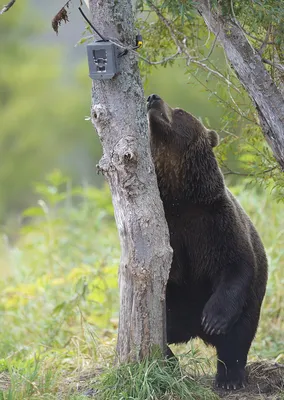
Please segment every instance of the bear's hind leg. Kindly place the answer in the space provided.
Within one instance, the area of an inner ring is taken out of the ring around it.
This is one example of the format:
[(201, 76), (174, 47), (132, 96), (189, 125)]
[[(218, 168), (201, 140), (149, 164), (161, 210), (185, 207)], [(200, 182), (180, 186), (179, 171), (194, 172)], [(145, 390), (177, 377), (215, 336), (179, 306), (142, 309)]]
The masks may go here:
[(246, 383), (246, 379), (245, 366), (246, 366), (248, 349), (244, 349), (234, 343), (225, 343), (220, 344), (217, 349), (218, 360), (217, 363), (217, 372), (215, 380), (215, 385), (219, 388), (230, 390), (245, 387)]
[(207, 338), (208, 342), (212, 343), (217, 349), (218, 362), (217, 363), (217, 371), (215, 383), (217, 387), (223, 388), (228, 390), (233, 389), (237, 389), (245, 387), (247, 379), (245, 369), (247, 360), (247, 356), (258, 325), (258, 311), (255, 311), (254, 318), (248, 316), (251, 313), (244, 313), (238, 321), (226, 335), (214, 335), (209, 339)]
[(201, 313), (204, 306), (205, 301), (195, 304), (191, 297), (191, 288), (185, 285), (177, 285), (169, 281), (167, 288), (167, 296), (166, 300), (167, 314), (167, 340), (168, 344), (172, 344), (187, 343), (192, 338), (197, 336), (200, 326)]

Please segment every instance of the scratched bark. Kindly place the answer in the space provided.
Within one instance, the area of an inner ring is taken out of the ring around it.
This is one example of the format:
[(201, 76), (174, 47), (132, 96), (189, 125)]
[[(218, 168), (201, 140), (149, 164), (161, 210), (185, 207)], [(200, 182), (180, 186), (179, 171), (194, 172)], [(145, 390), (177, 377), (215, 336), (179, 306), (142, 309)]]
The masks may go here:
[(242, 29), (232, 18), (224, 16), (216, 9), (210, 8), (210, 0), (199, 0), (196, 6), (203, 17), (208, 27), (218, 38), (226, 53), (227, 57), (241, 82), (255, 104), (263, 130), (264, 135), (273, 152), (275, 157), (284, 172), (284, 99), (280, 89), (276, 85), (262, 63), (261, 57), (253, 48), (248, 41)]
[[(120, 73), (115, 79), (93, 82), (92, 99), (92, 120), (100, 138), (103, 149), (103, 156), (98, 166), (108, 180), (111, 189), (116, 221), (121, 245), (121, 258), (119, 274), (120, 305), (117, 350), (119, 362), (140, 359), (148, 355), (152, 347), (157, 345), (165, 352), (166, 341), (165, 320), (165, 290), (172, 258), (172, 251), (169, 244), (169, 234), (159, 193), (153, 164), (150, 153), (145, 100), (135, 54), (129, 53), (120, 59)], [(89, 0), (92, 23), (105, 37), (118, 38), (125, 46), (135, 45), (135, 34), (131, 0), (114, 1), (108, 0)]]

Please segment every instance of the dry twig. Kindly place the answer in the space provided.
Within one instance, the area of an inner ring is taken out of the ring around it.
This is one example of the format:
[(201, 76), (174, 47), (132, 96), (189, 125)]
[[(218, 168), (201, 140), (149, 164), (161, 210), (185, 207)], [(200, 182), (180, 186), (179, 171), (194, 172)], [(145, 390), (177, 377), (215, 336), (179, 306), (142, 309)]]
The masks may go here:
[(267, 30), (265, 38), (260, 47), (258, 51), (261, 56), (264, 52), (269, 42), (269, 39), (271, 31), (271, 26), (270, 24)]
[(15, 4), (16, 0), (11, 0), (8, 4), (4, 6), (0, 12), (0, 15), (6, 12)]

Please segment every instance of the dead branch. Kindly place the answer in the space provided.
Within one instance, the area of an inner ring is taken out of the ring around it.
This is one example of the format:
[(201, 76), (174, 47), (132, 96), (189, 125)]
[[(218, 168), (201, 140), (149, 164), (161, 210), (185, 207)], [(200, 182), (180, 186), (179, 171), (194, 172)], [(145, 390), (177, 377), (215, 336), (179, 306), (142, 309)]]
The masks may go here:
[(11, 0), (8, 4), (4, 6), (0, 12), (0, 15), (6, 12), (15, 4), (16, 0)]
[[(54, 17), (52, 20), (52, 27), (53, 29), (56, 33), (58, 36), (58, 31), (59, 27), (64, 20), (65, 23), (69, 22), (68, 15), (68, 9), (72, 1), (73, 0), (68, 0), (64, 5), (58, 12)], [(82, 4), (82, 0), (80, 0), (80, 4)]]
[(177, 56), (181, 54), (181, 50), (179, 48), (176, 53), (170, 56), (164, 58), (158, 61), (152, 61), (146, 58), (135, 52), (135, 54), (138, 54), (139, 58), (150, 65), (159, 65), (164, 64), (169, 61), (173, 59), (177, 58)]

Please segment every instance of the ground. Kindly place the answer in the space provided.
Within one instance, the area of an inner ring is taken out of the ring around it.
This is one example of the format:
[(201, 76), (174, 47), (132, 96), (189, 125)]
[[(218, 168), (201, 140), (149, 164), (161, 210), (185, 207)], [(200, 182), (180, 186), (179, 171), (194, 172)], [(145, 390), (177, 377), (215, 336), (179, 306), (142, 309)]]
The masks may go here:
[[(216, 394), (222, 399), (229, 400), (280, 400), (284, 399), (284, 365), (282, 364), (267, 362), (263, 361), (261, 362), (255, 362), (248, 365), (247, 368), (249, 375), (249, 383), (245, 389), (240, 390), (233, 392), (232, 391), (228, 392), (223, 390), (216, 390)], [(95, 371), (92, 369), (81, 374), (77, 377), (67, 378), (65, 384), (70, 387), (70, 385), (73, 387), (75, 392), (83, 393), (87, 395), (86, 397), (95, 398), (96, 394), (95, 390), (90, 389), (90, 382), (94, 381), (97, 375), (101, 373), (100, 369)], [(202, 383), (211, 387), (214, 378), (211, 374), (211, 376), (201, 378)]]

